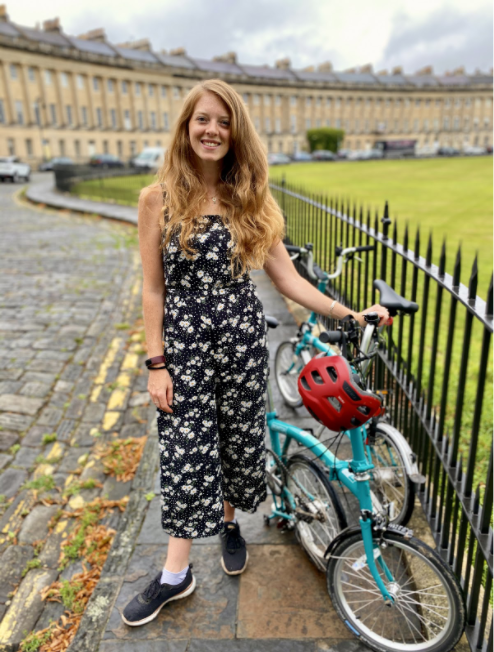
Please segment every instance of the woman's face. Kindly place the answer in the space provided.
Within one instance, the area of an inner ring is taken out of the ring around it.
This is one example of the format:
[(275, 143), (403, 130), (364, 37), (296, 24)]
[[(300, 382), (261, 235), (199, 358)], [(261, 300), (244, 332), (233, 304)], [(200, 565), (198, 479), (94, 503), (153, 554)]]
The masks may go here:
[(203, 162), (213, 162), (220, 161), (229, 151), (231, 143), (231, 124), (228, 110), (224, 102), (213, 93), (207, 91), (197, 102), (188, 126), (190, 142), (194, 152)]

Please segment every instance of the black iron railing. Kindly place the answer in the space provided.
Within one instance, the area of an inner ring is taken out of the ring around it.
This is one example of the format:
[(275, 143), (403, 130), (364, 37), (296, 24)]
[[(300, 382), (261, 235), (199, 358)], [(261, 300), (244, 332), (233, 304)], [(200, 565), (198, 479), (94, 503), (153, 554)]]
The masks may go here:
[[(301, 246), (313, 242), (315, 261), (328, 272), (333, 269), (336, 245), (357, 246), (376, 243), (375, 250), (362, 255), (362, 262), (351, 260), (340, 276), (328, 285), (328, 294), (355, 311), (380, 302), (372, 283), (375, 278), (382, 278), (400, 294), (418, 303), (421, 308), (417, 314), (397, 319), (388, 332), (388, 347), (380, 351), (375, 367), (375, 378), (378, 387), (388, 392), (387, 412), (392, 422), (406, 437), (417, 456), (420, 470), (427, 479), (418, 494), (435, 539), (438, 551), (460, 579), (465, 593), (467, 609), (467, 635), (471, 650), (492, 650), (492, 609), (493, 540), (492, 521), (493, 488), (492, 447), (492, 357), (490, 351), (493, 327), (493, 290), (491, 278), (486, 301), (477, 296), (478, 271), (476, 258), (467, 287), (460, 282), (461, 254), (459, 249), (451, 275), (446, 272), (446, 249), (443, 243), (437, 266), (433, 262), (432, 236), (428, 239), (425, 256), (421, 256), (420, 230), (416, 233), (413, 249), (409, 248), (408, 228), (404, 233), (403, 244), (398, 244), (396, 222), (391, 226), (387, 202), (381, 218), (354, 206), (350, 208), (321, 196), (311, 196), (287, 185), (284, 179), (272, 181), (270, 188), (285, 215), (287, 242)], [(321, 322), (329, 329), (336, 325), (324, 317)], [(298, 271), (307, 278), (303, 267), (297, 265)]]

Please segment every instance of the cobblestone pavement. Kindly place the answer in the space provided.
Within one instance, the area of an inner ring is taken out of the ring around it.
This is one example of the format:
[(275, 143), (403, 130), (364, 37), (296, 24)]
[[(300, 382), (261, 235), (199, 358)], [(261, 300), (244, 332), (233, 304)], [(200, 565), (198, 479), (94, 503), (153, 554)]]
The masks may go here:
[[(50, 475), (61, 491), (93, 477), (100, 485), (74, 493), (64, 510), (75, 512), (98, 496), (125, 503), (125, 511), (115, 510), (101, 521), (116, 532), (98, 583), (87, 604), (68, 652), (301, 652), (323, 650), (335, 652), (363, 652), (367, 649), (352, 636), (336, 615), (327, 594), (325, 575), (316, 570), (296, 541), (293, 533), (264, 525), (262, 515), (271, 512), (269, 497), (255, 514), (237, 513), (249, 551), (249, 567), (240, 577), (226, 576), (220, 566), (221, 548), (218, 537), (196, 540), (190, 556), (198, 582), (196, 591), (185, 600), (167, 604), (154, 621), (138, 629), (126, 626), (119, 615), (128, 600), (154, 577), (166, 558), (167, 539), (160, 522), (158, 452), (155, 408), (148, 405), (147, 373), (139, 374), (144, 359), (139, 334), (131, 329), (140, 316), (140, 264), (137, 253), (135, 227), (22, 205), (12, 200), (13, 186), (1, 184), (0, 189), (0, 213), (2, 217), (0, 331), (0, 495), (0, 652), (15, 652), (25, 632), (41, 630), (64, 613), (63, 603), (43, 601), (39, 591), (58, 579), (69, 579), (82, 570), (77, 558), (60, 573), (58, 566), (61, 546), (73, 526), (66, 516), (48, 534), (48, 522), (59, 507), (41, 498), (61, 496), (55, 487), (40, 493), (24, 487), (26, 483)], [(97, 442), (124, 440), (147, 436), (140, 464), (133, 479), (118, 482), (106, 473), (96, 453)], [(296, 324), (285, 302), (263, 272), (252, 275), (266, 313), (279, 318), (280, 326), (270, 332), (271, 364), (278, 343), (293, 335)], [(306, 428), (316, 425), (304, 408), (294, 410), (284, 406), (273, 382), (273, 394), (279, 418)]]

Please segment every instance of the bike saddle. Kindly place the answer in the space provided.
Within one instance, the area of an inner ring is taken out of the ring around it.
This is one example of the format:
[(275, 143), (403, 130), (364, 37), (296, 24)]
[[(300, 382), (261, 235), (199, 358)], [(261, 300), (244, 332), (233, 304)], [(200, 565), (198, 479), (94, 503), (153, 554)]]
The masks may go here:
[(275, 328), (277, 327), (279, 323), (277, 319), (274, 317), (265, 315), (265, 319), (267, 324), (269, 328)]
[(406, 314), (409, 314), (417, 312), (419, 308), (418, 304), (408, 300), (397, 294), (384, 280), (374, 280), (374, 286), (380, 293), (380, 305), (388, 309), (390, 315), (395, 317), (398, 312), (402, 312)]

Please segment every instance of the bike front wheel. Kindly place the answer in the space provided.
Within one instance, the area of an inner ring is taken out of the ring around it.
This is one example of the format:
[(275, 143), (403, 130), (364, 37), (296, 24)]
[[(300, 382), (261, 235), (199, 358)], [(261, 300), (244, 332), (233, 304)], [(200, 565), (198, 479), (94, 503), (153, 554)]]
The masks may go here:
[[(337, 613), (350, 630), (371, 648), (379, 652), (445, 652), (454, 648), (465, 628), (465, 609), (463, 595), (458, 581), (450, 569), (433, 549), (414, 537), (407, 539), (390, 532), (384, 532), (385, 547), (379, 547), (375, 539), (375, 553), (377, 569), (388, 591), (394, 598), (394, 604), (386, 603), (368, 567), (361, 534), (355, 534), (343, 540), (332, 553), (327, 568), (327, 588)], [(392, 574), (393, 580), (389, 580), (383, 571), (383, 562)]]
[(296, 344), (289, 341), (284, 341), (278, 347), (275, 356), (275, 361), (274, 366), (276, 382), (281, 395), (286, 404), (293, 408), (297, 408), (303, 405), (298, 389), (298, 378), (303, 368), (311, 359), (311, 355), (306, 349), (302, 349), (299, 355), (295, 354)]
[(328, 479), (321, 468), (312, 460), (301, 454), (294, 454), (289, 459), (287, 465), (286, 484), (296, 504), (295, 516), (296, 520), (295, 531), (297, 539), (313, 562), (319, 570), (325, 571), (327, 563), (324, 554), (328, 546), (338, 533), (347, 526), (346, 518), (342, 507), (337, 495)]

